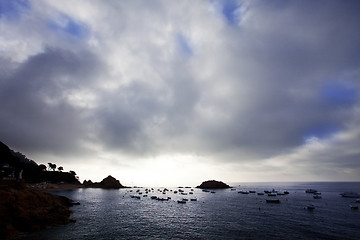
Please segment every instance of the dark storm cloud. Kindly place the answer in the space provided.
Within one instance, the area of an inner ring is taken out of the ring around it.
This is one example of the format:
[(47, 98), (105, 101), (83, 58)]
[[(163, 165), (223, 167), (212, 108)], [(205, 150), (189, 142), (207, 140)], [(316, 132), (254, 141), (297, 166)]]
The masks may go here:
[(86, 138), (86, 130), (84, 114), (83, 110), (76, 107), (66, 100), (66, 94), (72, 90), (78, 90), (91, 85), (92, 79), (100, 65), (93, 55), (87, 52), (75, 53), (65, 50), (48, 48), (44, 52), (31, 57), (26, 61), (18, 65), (12, 72), (0, 80), (0, 92), (2, 107), (0, 121), (2, 139), (15, 147), (20, 147), (30, 152), (39, 150), (63, 152), (76, 149), (76, 142), (81, 138)]

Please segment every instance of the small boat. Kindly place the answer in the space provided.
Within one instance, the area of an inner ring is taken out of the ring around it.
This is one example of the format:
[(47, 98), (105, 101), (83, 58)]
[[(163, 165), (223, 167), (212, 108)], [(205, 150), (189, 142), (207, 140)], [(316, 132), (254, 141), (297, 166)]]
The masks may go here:
[(263, 195), (265, 194), (260, 192), (258, 193), (256, 194), (258, 195)]
[(240, 191), (237, 193), (245, 194), (249, 194), (249, 192), (247, 191)]
[(316, 199), (321, 199), (322, 198), (321, 195), (313, 195), (313, 198)]
[(314, 189), (306, 189), (305, 192), (308, 193), (315, 193), (318, 191)]
[(270, 193), (266, 195), (270, 196), (277, 196), (277, 194), (275, 193)]
[(350, 205), (350, 208), (353, 210), (357, 210), (358, 208), (358, 206), (356, 205)]
[(188, 201), (188, 199), (184, 198), (183, 197), (182, 201)]
[(356, 203), (360, 203), (360, 199), (356, 199), (355, 202)]
[(352, 198), (359, 198), (360, 196), (360, 194), (353, 192), (346, 192), (339, 194), (343, 197)]
[(186, 201), (182, 200), (178, 200), (177, 202), (182, 204), (186, 204)]
[(256, 193), (256, 191), (252, 190), (250, 190), (249, 193)]
[(153, 199), (157, 199), (157, 196), (152, 196), (149, 198)]
[(236, 189), (234, 188), (232, 188), (231, 191), (236, 191)]
[(189, 194), (193, 194), (193, 192), (189, 192)]
[(280, 200), (278, 199), (266, 199), (266, 202), (269, 203), (280, 203)]
[(158, 201), (168, 201), (170, 199), (166, 198), (157, 198)]
[(189, 200), (193, 201), (197, 201), (197, 199), (195, 198), (193, 198)]
[(211, 191), (212, 194), (213, 192), (213, 194), (217, 192), (213, 191)]
[(264, 193), (268, 193), (267, 194), (272, 192), (268, 190), (264, 190)]
[(284, 191), (284, 194), (289, 194), (289, 191)]
[(312, 204), (308, 204), (306, 207), (306, 209), (311, 210), (315, 209), (315, 206)]

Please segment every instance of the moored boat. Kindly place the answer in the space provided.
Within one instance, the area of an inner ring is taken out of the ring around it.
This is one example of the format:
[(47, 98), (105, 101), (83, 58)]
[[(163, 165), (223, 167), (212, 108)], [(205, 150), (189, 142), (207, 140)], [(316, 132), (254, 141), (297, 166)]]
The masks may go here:
[(353, 210), (357, 210), (358, 208), (358, 206), (356, 205), (350, 205), (350, 208)]
[(311, 210), (315, 209), (315, 206), (312, 204), (308, 204), (306, 207), (306, 209)]
[(343, 197), (352, 198), (360, 198), (360, 194), (353, 192), (346, 192), (339, 194)]
[(314, 193), (319, 192), (317, 190), (313, 189), (306, 189), (305, 192), (308, 193)]

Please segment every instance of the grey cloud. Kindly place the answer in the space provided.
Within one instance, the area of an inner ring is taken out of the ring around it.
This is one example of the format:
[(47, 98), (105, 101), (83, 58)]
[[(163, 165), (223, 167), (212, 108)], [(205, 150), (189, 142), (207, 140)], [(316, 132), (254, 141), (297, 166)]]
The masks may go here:
[[(360, 20), (359, 3), (351, 1), (244, 1), (239, 23), (230, 25), (217, 13), (212, 12), (210, 2), (183, 2), (179, 5), (166, 1), (156, 1), (156, 7), (138, 2), (124, 3), (115, 1), (107, 4), (94, 2), (101, 10), (92, 16), (87, 19), (83, 15), (81, 21), (89, 27), (89, 39), (82, 39), (84, 46), (78, 49), (79, 42), (73, 45), (75, 50), (63, 50), (72, 47), (71, 41), (65, 43), (51, 39), (54, 45), (64, 47), (53, 49), (49, 48), (14, 67), (13, 63), (2, 59), (1, 76), (1, 100), (5, 107), (0, 117), (1, 133), (10, 144), (34, 151), (46, 150), (60, 152), (81, 148), (80, 142), (95, 143), (104, 151), (133, 155), (133, 158), (170, 153), (196, 154), (217, 158), (218, 162), (240, 162), (261, 161), (289, 153), (304, 146), (308, 131), (325, 126), (335, 126), (334, 134), (344, 132), (354, 117), (353, 112), (359, 105), (359, 98), (345, 106), (335, 105), (323, 99), (322, 90), (327, 82), (336, 79), (342, 83), (350, 84), (359, 95), (358, 73), (360, 45), (360, 31), (357, 25)], [(94, 106), (83, 107), (69, 101), (68, 94), (88, 90), (94, 95)], [(191, 54), (185, 55), (179, 51), (179, 33), (183, 34), (191, 45)], [(346, 155), (350, 166), (356, 166), (356, 155)], [(326, 163), (330, 166), (341, 167), (336, 159), (332, 158)], [(105, 87), (108, 82), (116, 82), (113, 87)], [(340, 146), (345, 149), (347, 144), (345, 140)], [(178, 9), (185, 10), (182, 15)]]
[(28, 151), (38, 151), (42, 149), (49, 151), (61, 152), (75, 149), (76, 141), (86, 136), (86, 126), (82, 125), (85, 120), (83, 110), (75, 107), (65, 99), (66, 91), (79, 89), (91, 85), (92, 79), (100, 65), (94, 56), (89, 53), (75, 53), (58, 49), (46, 49), (45, 52), (33, 56), (26, 61), (15, 68), (11, 75), (1, 79), (1, 93), (2, 111), (0, 120), (2, 126), (8, 126), (1, 129), (1, 134), (4, 140), (8, 141), (12, 146), (19, 147)]

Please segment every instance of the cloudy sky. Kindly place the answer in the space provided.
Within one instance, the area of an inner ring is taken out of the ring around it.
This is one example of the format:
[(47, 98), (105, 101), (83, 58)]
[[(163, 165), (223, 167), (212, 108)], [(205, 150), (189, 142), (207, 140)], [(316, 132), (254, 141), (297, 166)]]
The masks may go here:
[(0, 0), (0, 141), (40, 163), (53, 162), (77, 173), (81, 180), (90, 179), (98, 181), (110, 174), (126, 185), (196, 185), (209, 178), (227, 182), (250, 181), (347, 181), (360, 180), (360, 1), (327, 0), (275, 1), (197, 0), (170, 1), (166, 0), (137, 0), (131, 1), (73, 0)]

